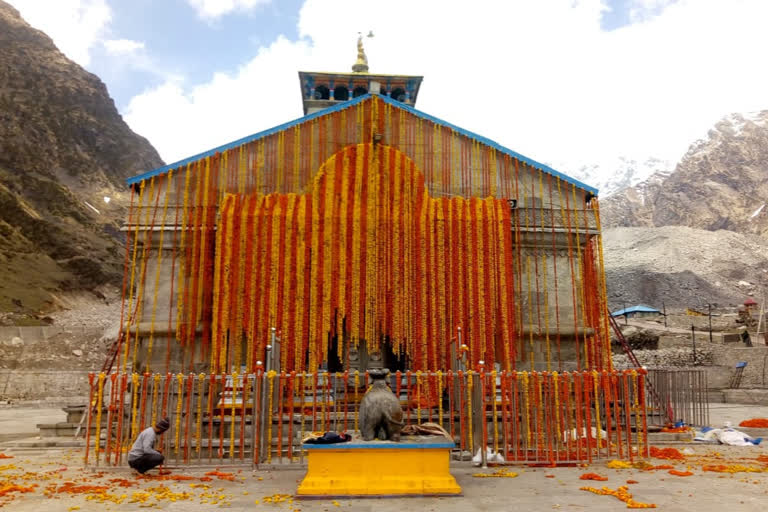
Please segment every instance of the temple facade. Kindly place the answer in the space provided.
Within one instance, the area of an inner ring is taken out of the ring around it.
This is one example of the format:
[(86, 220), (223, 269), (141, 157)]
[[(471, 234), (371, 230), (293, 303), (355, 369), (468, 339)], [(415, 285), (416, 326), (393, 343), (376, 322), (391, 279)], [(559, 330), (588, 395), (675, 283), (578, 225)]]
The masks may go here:
[(370, 74), (361, 41), (356, 62), (351, 73), (298, 72), (304, 117), (129, 179), (133, 200), (124, 229), (127, 236), (126, 267), (118, 364), (123, 371), (221, 373), (251, 371), (270, 356), (272, 368), (285, 371), (356, 370), (385, 366), (393, 370), (455, 370), (462, 369), (537, 370), (610, 369), (610, 350), (597, 190), (490, 140), (415, 109), (422, 76)]

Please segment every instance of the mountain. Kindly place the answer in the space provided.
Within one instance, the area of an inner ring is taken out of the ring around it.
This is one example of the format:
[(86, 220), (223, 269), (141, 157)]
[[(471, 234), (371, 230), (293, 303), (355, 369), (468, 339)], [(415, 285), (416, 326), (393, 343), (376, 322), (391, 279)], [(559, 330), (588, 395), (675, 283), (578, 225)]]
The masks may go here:
[(642, 182), (652, 175), (657, 174), (670, 174), (672, 167), (672, 163), (658, 158), (650, 157), (639, 160), (621, 156), (611, 161), (595, 164), (577, 166), (557, 165), (553, 167), (563, 170), (566, 174), (582, 182), (598, 189), (600, 198), (606, 198), (620, 191), (636, 185)]
[(124, 250), (122, 246), (123, 236), (119, 228), (130, 199), (130, 191), (123, 181), (127, 177), (163, 164), (159, 155), (145, 139), (132, 132), (120, 116), (103, 83), (96, 77), (65, 57), (45, 34), (30, 27), (11, 6), (0, 0), (0, 312), (34, 315), (59, 306), (63, 292), (87, 290), (121, 281)]
[(601, 201), (601, 208), (607, 281), (611, 305), (615, 307), (642, 302), (659, 306), (663, 302), (672, 307), (700, 307), (708, 301), (725, 305), (739, 304), (752, 294), (759, 302), (768, 286), (768, 213), (765, 207), (768, 195), (768, 110), (749, 114), (732, 114), (719, 121), (708, 133), (707, 137), (692, 144), (673, 172), (656, 172), (638, 184), (624, 189)]
[(709, 132), (707, 137), (693, 144), (671, 174), (657, 173), (637, 185), (625, 189), (600, 202), (603, 226), (685, 226), (712, 231), (722, 229), (743, 233), (766, 235), (768, 231), (768, 211), (764, 207), (768, 199), (768, 110), (747, 114), (732, 114), (719, 121)]

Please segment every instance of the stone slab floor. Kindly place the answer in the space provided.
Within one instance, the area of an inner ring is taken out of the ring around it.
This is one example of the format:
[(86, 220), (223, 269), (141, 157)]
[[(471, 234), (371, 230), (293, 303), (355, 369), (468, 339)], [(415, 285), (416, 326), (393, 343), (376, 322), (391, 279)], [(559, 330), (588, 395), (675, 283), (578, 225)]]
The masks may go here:
[[(613, 496), (596, 494), (578, 489), (584, 486), (617, 488), (625, 484), (636, 501), (656, 504), (659, 510), (708, 512), (763, 511), (768, 505), (768, 447), (727, 447), (688, 443), (675, 446), (687, 454), (685, 460), (675, 461), (651, 458), (646, 461), (651, 465), (671, 464), (677, 471), (691, 471), (693, 475), (684, 477), (670, 474), (668, 469), (610, 469), (604, 461), (585, 467), (538, 468), (518, 466), (505, 468), (516, 477), (478, 478), (475, 473), (492, 473), (499, 468), (479, 469), (455, 462), (451, 470), (464, 491), (464, 497), (446, 498), (351, 499), (296, 500), (292, 498), (304, 472), (301, 468), (262, 470), (219, 468), (219, 474), (205, 475), (213, 469), (170, 468), (170, 473), (161, 478), (137, 478), (126, 468), (83, 468), (82, 449), (20, 447), (18, 439), (0, 442), (0, 453), (9, 458), (0, 458), (0, 509), (24, 512), (88, 510), (128, 511), (149, 508), (172, 511), (234, 510), (277, 511), (363, 511), (400, 512), (413, 510), (443, 512), (522, 510), (535, 511), (563, 510), (616, 511), (627, 509), (626, 505)], [(0, 424), (17, 438), (26, 432), (33, 439), (36, 417), (31, 410), (0, 409)], [(713, 427), (725, 420), (737, 421), (763, 413), (762, 407), (729, 405), (714, 409)], [(607, 477), (607, 481), (586, 481), (579, 478), (587, 472)], [(10, 485), (32, 488), (30, 492), (8, 491)], [(730, 472), (705, 471), (704, 466), (712, 467)], [(53, 411), (45, 411), (44, 416), (54, 416)]]
[[(721, 473), (701, 470), (704, 464), (720, 465), (734, 469), (746, 467), (763, 470), (768, 466), (756, 458), (768, 454), (762, 447), (746, 448), (695, 446), (689, 448), (697, 453), (678, 463), (650, 458), (649, 463), (656, 465), (672, 463), (680, 471), (690, 470), (694, 475), (686, 477), (671, 475), (667, 470), (611, 469), (603, 462), (587, 467), (545, 468), (515, 467), (505, 469), (517, 473), (517, 477), (477, 478), (474, 473), (492, 473), (496, 468), (483, 470), (462, 466), (452, 466), (452, 472), (465, 492), (462, 498), (347, 499), (300, 501), (291, 498), (304, 473), (300, 468), (257, 471), (220, 468), (218, 475), (204, 475), (212, 469), (172, 469), (166, 480), (137, 478), (124, 468), (83, 469), (80, 449), (6, 450), (3, 454), (13, 457), (0, 460), (0, 496), (7, 483), (27, 487), (38, 485), (30, 492), (9, 492), (0, 498), (0, 508), (16, 511), (125, 510), (155, 509), (186, 512), (218, 509), (280, 511), (400, 511), (416, 510), (448, 512), (511, 510), (579, 510), (602, 511), (624, 510), (626, 505), (613, 496), (599, 495), (578, 489), (583, 486), (618, 488), (626, 484), (636, 501), (656, 504), (661, 511), (764, 511), (768, 500), (768, 472), (752, 473)], [(584, 481), (579, 476), (588, 472), (607, 477), (607, 481)], [(179, 481), (169, 479), (179, 476), (184, 479)]]

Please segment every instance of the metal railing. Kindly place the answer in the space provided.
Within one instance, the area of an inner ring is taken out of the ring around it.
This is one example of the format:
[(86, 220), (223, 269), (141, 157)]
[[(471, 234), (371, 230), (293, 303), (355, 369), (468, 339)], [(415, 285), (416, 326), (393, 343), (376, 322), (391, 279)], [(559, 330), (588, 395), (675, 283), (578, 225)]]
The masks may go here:
[[(648, 423), (656, 425), (665, 425), (669, 422), (667, 417), (670, 413), (672, 422), (683, 422), (687, 425), (702, 426), (709, 426), (709, 409), (707, 375), (704, 369), (648, 369), (648, 381), (652, 384), (655, 394), (648, 397), (649, 406)], [(659, 411), (665, 414), (655, 414)], [(665, 411), (671, 411), (668, 415)]]
[[(161, 438), (162, 450), (170, 466), (291, 464), (303, 462), (302, 440), (312, 431), (358, 431), (358, 408), (369, 381), (366, 373), (321, 373), (303, 374), (260, 371), (254, 374), (199, 375), (167, 374), (91, 374), (90, 381), (91, 404), (103, 404), (90, 408), (85, 430), (87, 465), (124, 465), (130, 445), (141, 430), (168, 416), (171, 427)], [(479, 455), (482, 462), (550, 464), (568, 464), (612, 457), (629, 458), (648, 454), (643, 371), (596, 372), (396, 372), (390, 376), (390, 387), (400, 400), (406, 425), (437, 424), (444, 428), (457, 445), (453, 457), (463, 461)]]

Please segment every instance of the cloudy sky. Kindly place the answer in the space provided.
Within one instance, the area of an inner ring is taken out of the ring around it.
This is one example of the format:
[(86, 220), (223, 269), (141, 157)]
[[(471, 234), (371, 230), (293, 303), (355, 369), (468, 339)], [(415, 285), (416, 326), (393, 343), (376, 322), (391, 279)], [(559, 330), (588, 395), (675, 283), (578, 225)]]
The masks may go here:
[(768, 109), (768, 67), (766, 63), (768, 0), (414, 0), (407, 2), (312, 0), (9, 0), (29, 23), (49, 34), (65, 54), (103, 79), (129, 126), (149, 139), (168, 163), (302, 115), (297, 70), (347, 71), (354, 62), (357, 32), (373, 30), (375, 37), (365, 41), (372, 72), (416, 74), (425, 76), (416, 108), (488, 137), (541, 162), (553, 163), (566, 172), (581, 165), (613, 161), (618, 156), (641, 159), (651, 156), (675, 161), (720, 118), (730, 113)]

